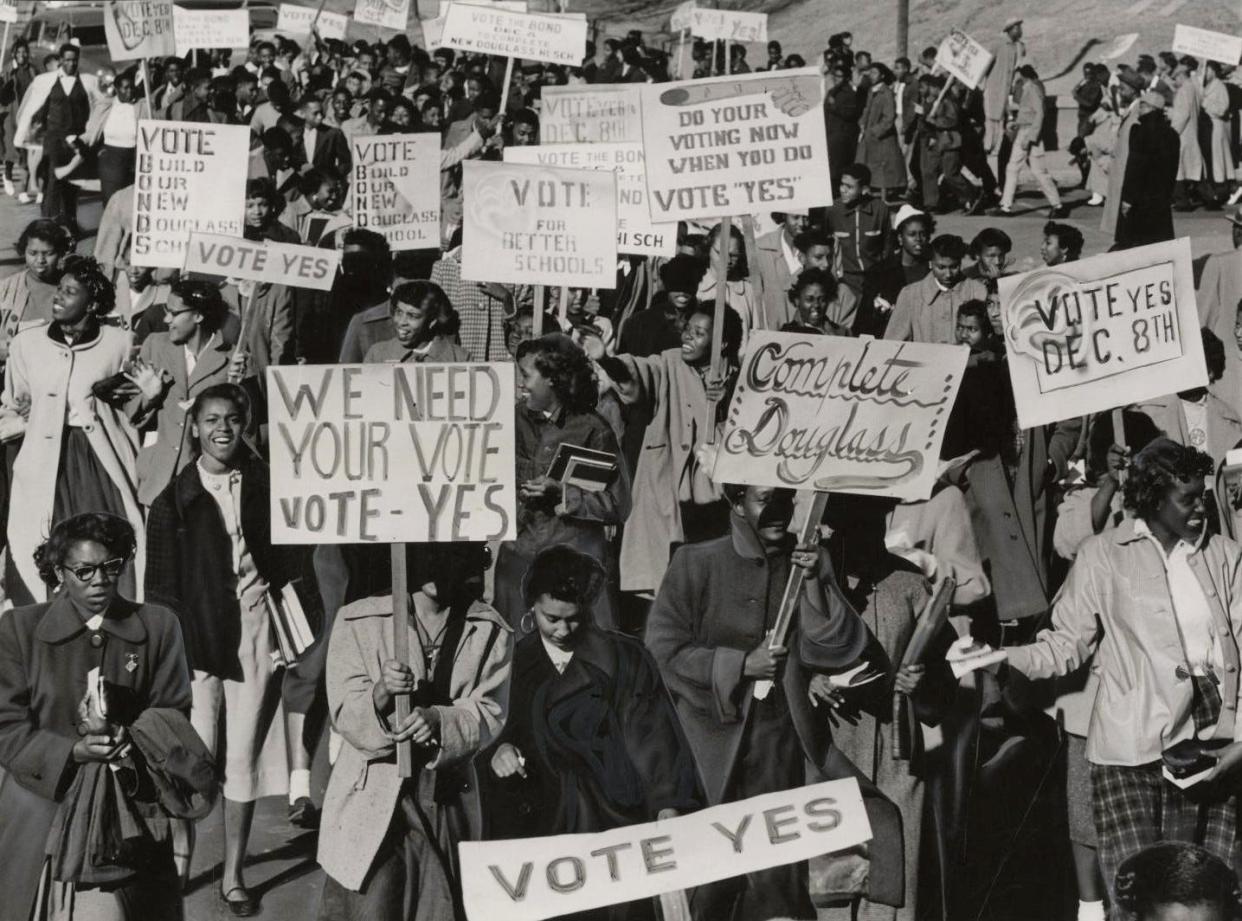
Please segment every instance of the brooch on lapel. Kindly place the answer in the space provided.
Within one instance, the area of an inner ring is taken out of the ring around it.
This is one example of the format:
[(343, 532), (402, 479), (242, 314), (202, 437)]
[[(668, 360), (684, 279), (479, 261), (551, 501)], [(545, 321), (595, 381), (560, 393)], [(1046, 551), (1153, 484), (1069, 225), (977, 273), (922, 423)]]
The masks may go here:
[(127, 672), (132, 673), (139, 667), (138, 656), (136, 653), (128, 653), (126, 657), (126, 663), (124, 667)]

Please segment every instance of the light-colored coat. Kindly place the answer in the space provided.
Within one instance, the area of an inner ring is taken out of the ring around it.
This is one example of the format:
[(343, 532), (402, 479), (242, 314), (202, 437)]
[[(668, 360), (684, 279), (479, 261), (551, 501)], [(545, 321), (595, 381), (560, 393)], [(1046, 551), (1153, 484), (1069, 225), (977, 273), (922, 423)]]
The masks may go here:
[(1199, 115), (1201, 106), (1198, 87), (1194, 80), (1187, 78), (1177, 88), (1169, 115), (1170, 123), (1179, 136), (1180, 142), (1180, 160), (1178, 172), (1176, 177), (1177, 181), (1198, 181), (1204, 177), (1204, 165), (1198, 138)]
[(763, 309), (769, 329), (777, 329), (793, 318), (793, 311), (789, 301), (788, 294), (797, 274), (790, 271), (785, 255), (782, 237), (785, 232), (783, 228), (779, 228), (756, 239), (755, 252), (758, 273), (762, 280), (763, 296)]
[(120, 495), (136, 537), (135, 576), (140, 596), (145, 567), (145, 529), (137, 495), (136, 465), (138, 445), (136, 432), (124, 414), (92, 395), (91, 385), (121, 371), (130, 356), (130, 334), (114, 327), (102, 326), (95, 340), (70, 347), (50, 337), (51, 325), (26, 329), (13, 338), (6, 370), (2, 414), (20, 415), (19, 406), (28, 405), (24, 440), (14, 465), (8, 527), (11, 558), (28, 589), (39, 599), (45, 589), (33, 560), (34, 549), (47, 537), (51, 526), (63, 434), (70, 405), (78, 416), (91, 420), (82, 427), (96, 457)]
[[(376, 713), (372, 695), (383, 661), (393, 657), (392, 596), (364, 598), (341, 609), (329, 645), (326, 686), (332, 725), (345, 741), (332, 772), (325, 795), (317, 856), (325, 872), (349, 890), (359, 891), (388, 831), (402, 788), (389, 729)], [(464, 766), (470, 790), (462, 795), (471, 839), (481, 836), (481, 808), (472, 759), (498, 736), (506, 718), (513, 642), (510, 630), (493, 608), (477, 602), (470, 609), (454, 662), (451, 684), (453, 706), (435, 706), (440, 719), (440, 745), (427, 770)], [(427, 679), (419, 633), (411, 623), (408, 631), (411, 667), (416, 681)]]
[(1235, 178), (1235, 163), (1230, 144), (1230, 121), (1231, 110), (1229, 94), (1225, 84), (1219, 79), (1214, 79), (1212, 83), (1204, 86), (1201, 103), (1203, 111), (1210, 116), (1212, 128), (1211, 145), (1207, 155), (1212, 171), (1213, 181), (1219, 183), (1227, 182)]
[(1015, 71), (1025, 57), (1025, 45), (1021, 42), (1006, 41), (994, 51), (994, 60), (985, 80), (984, 91), (984, 108), (986, 120), (994, 121), (1003, 120), (1007, 106)]
[(1131, 129), (1137, 124), (1139, 115), (1137, 102), (1135, 102), (1121, 120), (1117, 131), (1116, 144), (1109, 168), (1108, 187), (1107, 195), (1101, 219), (1100, 229), (1110, 236), (1115, 235), (1119, 217), (1123, 184), (1128, 160)]
[(870, 168), (872, 175), (871, 186), (876, 189), (904, 188), (907, 181), (905, 163), (898, 140), (896, 102), (892, 89), (886, 84), (880, 83), (870, 88), (861, 118), (857, 160)]
[(1226, 355), (1224, 374), (1218, 382), (1209, 388), (1214, 392), (1232, 400), (1242, 399), (1242, 352), (1239, 348), (1234, 332), (1238, 306), (1242, 299), (1242, 248), (1209, 256), (1203, 266), (1197, 290), (1197, 302), (1201, 326), (1208, 328), (1224, 343)]

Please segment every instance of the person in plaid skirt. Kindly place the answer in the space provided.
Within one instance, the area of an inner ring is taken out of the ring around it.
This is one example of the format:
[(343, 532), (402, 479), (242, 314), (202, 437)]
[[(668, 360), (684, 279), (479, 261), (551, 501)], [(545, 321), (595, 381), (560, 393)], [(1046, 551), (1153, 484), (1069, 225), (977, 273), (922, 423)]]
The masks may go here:
[[(1242, 726), (1236, 719), (1239, 700), (1239, 637), (1242, 633), (1242, 546), (1205, 528), (1205, 479), (1215, 471), (1210, 457), (1195, 449), (1158, 437), (1134, 457), (1124, 489), (1125, 504), (1133, 516), (1114, 529), (1087, 539), (1053, 608), (1051, 628), (1041, 632), (1033, 644), (1006, 650), (1009, 667), (1037, 680), (1071, 673), (1094, 654), (1101, 687), (1090, 718), (1086, 755), (1091, 767), (1094, 815), (1103, 877), (1111, 883), (1122, 862), (1147, 846), (1167, 840), (1197, 844), (1234, 866), (1239, 858), (1236, 821), (1236, 771), (1242, 764)], [(1198, 740), (1217, 758), (1206, 778), (1183, 790), (1162, 775), (1162, 753), (1187, 740)], [(1114, 917), (1123, 917), (1114, 897)]]

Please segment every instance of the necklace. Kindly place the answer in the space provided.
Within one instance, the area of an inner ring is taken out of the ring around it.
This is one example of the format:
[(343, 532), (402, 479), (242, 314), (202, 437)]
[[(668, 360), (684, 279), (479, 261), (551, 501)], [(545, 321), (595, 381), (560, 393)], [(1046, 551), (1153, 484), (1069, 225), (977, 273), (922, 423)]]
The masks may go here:
[(448, 625), (448, 611), (444, 612), (442, 622), (434, 637), (424, 628), (421, 615), (416, 610), (413, 622), (423, 650), (426, 675), (430, 678), (434, 674), (441, 650), (442, 641)]

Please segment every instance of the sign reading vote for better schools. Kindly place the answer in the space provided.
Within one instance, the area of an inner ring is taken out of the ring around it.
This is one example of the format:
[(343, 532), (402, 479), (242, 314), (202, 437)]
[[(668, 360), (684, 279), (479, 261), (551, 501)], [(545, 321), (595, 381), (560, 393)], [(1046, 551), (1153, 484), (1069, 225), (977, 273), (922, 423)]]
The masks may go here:
[(141, 119), (138, 125), (131, 263), (137, 266), (182, 268), (189, 232), (194, 231), (242, 237), (245, 200), (245, 178), (249, 157), (250, 132), (248, 126), (239, 126)]
[(1009, 367), (1020, 425), (1026, 428), (1123, 406), (1131, 403), (1202, 386), (1208, 383), (1199, 327), (1189, 240), (1183, 239), (1116, 252), (1000, 279), (999, 286)]
[(759, 331), (750, 335), (712, 476), (715, 482), (833, 491), (916, 500), (929, 498), (936, 479), (941, 443), (968, 356), (966, 347)]
[(642, 143), (641, 90), (634, 84), (597, 84), (592, 86), (573, 85), (544, 87), (541, 95), (540, 144), (601, 144)]
[(503, 9), (464, 3), (450, 3), (439, 42), (441, 46), (471, 52), (579, 67), (585, 54), (588, 26), (585, 18), (511, 12)]
[(274, 544), (508, 540), (516, 537), (515, 503), (514, 380), (512, 365), (475, 363), (393, 363), (362, 365), (283, 366), (267, 368), (272, 480), (271, 515)]
[(871, 839), (872, 833), (857, 781), (851, 778), (815, 784), (728, 803), (677, 818), (614, 829), (607, 832), (460, 844), (464, 904), (469, 921), (533, 921), (651, 897), (852, 848)]
[(463, 165), (463, 249), (461, 269), (462, 280), (613, 289), (616, 283), (617, 178), (613, 172), (467, 160)]
[(977, 88), (985, 77), (993, 59), (993, 55), (985, 48), (966, 33), (960, 30), (952, 30), (937, 49), (936, 64), (972, 89)]
[(422, 133), (376, 136), (359, 136), (352, 139), (353, 166), (351, 183), (355, 226), (372, 230), (384, 235), (393, 251), (438, 247), (440, 239), (440, 185), (439, 180), (440, 140), (437, 134)]
[(321, 290), (331, 290), (342, 255), (339, 250), (266, 241), (255, 241), (242, 238), (191, 232), (186, 250), (184, 270), (252, 281)]
[(813, 67), (785, 71), (642, 86), (643, 127), (651, 216), (654, 223), (778, 211), (798, 211), (832, 204), (820, 74)]
[(175, 54), (184, 55), (194, 49), (233, 48), (247, 48), (249, 43), (249, 16), (247, 8), (202, 10), (177, 5), (174, 16)]
[(1175, 54), (1185, 54), (1217, 61), (1232, 66), (1237, 65), (1242, 59), (1242, 37), (1180, 24), (1176, 24), (1172, 49)]
[(541, 145), (506, 148), (504, 161), (579, 169), (612, 170), (617, 176), (617, 249), (619, 253), (671, 258), (675, 254), (677, 223), (655, 225), (650, 220), (646, 200), (646, 181), (641, 144), (591, 144)]
[(173, 0), (117, 0), (104, 6), (103, 15), (109, 55), (113, 61), (128, 60), (172, 55), (175, 49)]

